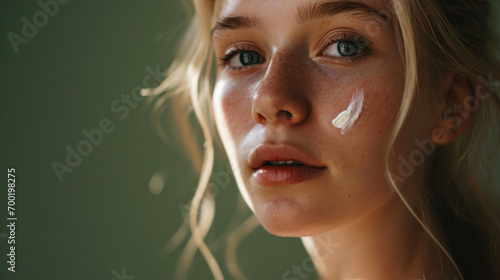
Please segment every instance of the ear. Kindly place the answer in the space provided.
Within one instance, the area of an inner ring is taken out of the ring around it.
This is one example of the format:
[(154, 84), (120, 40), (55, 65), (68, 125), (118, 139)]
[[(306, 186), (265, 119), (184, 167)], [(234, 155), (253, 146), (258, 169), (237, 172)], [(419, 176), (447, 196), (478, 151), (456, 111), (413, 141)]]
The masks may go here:
[(443, 77), (443, 95), (441, 99), (439, 107), (441, 115), (436, 121), (436, 128), (432, 133), (431, 137), (432, 141), (438, 145), (444, 145), (452, 142), (464, 133), (464, 132), (470, 125), (473, 114), (479, 107), (479, 100), (476, 98), (474, 88), (471, 81), (466, 77), (455, 72), (450, 72)]

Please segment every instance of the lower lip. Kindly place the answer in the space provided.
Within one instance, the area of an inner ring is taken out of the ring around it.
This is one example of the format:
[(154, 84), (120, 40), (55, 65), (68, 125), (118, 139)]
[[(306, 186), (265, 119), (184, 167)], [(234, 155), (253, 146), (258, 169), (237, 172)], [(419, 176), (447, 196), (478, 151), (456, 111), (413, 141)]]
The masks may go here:
[(266, 186), (284, 186), (296, 184), (310, 180), (320, 175), (326, 168), (324, 167), (320, 168), (316, 168), (298, 165), (296, 166), (272, 166), (264, 166), (254, 171), (254, 177), (256, 181), (259, 185)]

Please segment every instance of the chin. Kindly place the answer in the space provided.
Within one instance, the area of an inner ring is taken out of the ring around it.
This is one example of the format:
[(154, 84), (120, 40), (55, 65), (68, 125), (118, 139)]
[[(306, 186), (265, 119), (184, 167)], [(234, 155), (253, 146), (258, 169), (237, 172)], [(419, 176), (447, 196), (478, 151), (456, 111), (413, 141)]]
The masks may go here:
[(285, 199), (279, 199), (281, 200), (266, 203), (255, 212), (256, 216), (265, 230), (271, 234), (282, 237), (304, 237), (319, 234), (328, 231), (331, 226), (327, 219), (323, 219), (319, 213), (313, 209), (308, 209), (295, 200)]

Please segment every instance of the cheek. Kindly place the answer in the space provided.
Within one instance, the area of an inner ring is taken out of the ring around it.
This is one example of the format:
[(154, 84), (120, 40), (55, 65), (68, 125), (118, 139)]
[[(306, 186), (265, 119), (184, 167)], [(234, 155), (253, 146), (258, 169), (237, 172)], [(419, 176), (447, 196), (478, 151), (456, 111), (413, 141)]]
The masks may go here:
[[(346, 163), (348, 169), (352, 169), (358, 176), (351, 176), (348, 180), (361, 180), (379, 186), (378, 190), (392, 188), (386, 178), (385, 155), (391, 136), (393, 127), (396, 123), (400, 110), (404, 88), (403, 83), (392, 83), (371, 79), (362, 83), (365, 91), (365, 102), (363, 111), (355, 124), (351, 132), (338, 138), (348, 153), (343, 153), (341, 161)], [(432, 147), (428, 136), (431, 129), (431, 120), (428, 115), (410, 109), (407, 119), (403, 124), (389, 154), (389, 169), (392, 174), (397, 175), (396, 183), (409, 183), (410, 176), (417, 174), (418, 167), (423, 167), (426, 159), (425, 154), (416, 143), (424, 143), (429, 151)]]
[(239, 157), (241, 142), (252, 126), (251, 111), (251, 98), (248, 90), (243, 87), (237, 86), (235, 82), (219, 78), (215, 86), (212, 100), (213, 104), (215, 121), (219, 135), (229, 160), (239, 189), (248, 206), (253, 210), (254, 208), (248, 193), (244, 188), (245, 184), (242, 178), (246, 170), (241, 168)]
[[(324, 139), (329, 139), (327, 156), (331, 161), (335, 171), (336, 177), (343, 181), (343, 186), (351, 186), (344, 190), (355, 196), (360, 193), (364, 192), (363, 188), (369, 188), (368, 193), (375, 193), (383, 189), (387, 189), (387, 182), (384, 176), (384, 161), (385, 151), (389, 140), (393, 125), (399, 110), (404, 84), (387, 80), (388, 73), (370, 74), (366, 71), (358, 74), (350, 75), (351, 79), (344, 79), (333, 86), (330, 81), (330, 89), (323, 98), (319, 98), (320, 102), (315, 107), (321, 108), (319, 113), (322, 125), (326, 133)], [(350, 131), (342, 136), (340, 129), (333, 126), (332, 120), (349, 107), (353, 93), (361, 89), (364, 93), (364, 99), (362, 111), (352, 126)]]
[[(388, 190), (387, 182), (384, 177), (385, 169), (385, 155), (389, 142), (394, 124), (399, 110), (403, 88), (398, 86), (391, 86), (387, 83), (383, 83), (370, 81), (366, 83), (365, 90), (366, 92), (364, 109), (360, 116), (357, 124), (359, 132), (357, 136), (352, 141), (351, 151), (358, 156), (354, 157), (361, 163), (358, 169), (360, 178), (365, 178), (365, 182), (370, 182), (380, 190), (384, 189)], [(355, 161), (351, 164), (357, 164)]]
[[(355, 147), (374, 150), (375, 147), (381, 147), (386, 143), (395, 119), (399, 110), (404, 84), (385, 81), (382, 76), (378, 76), (359, 73), (359, 75), (351, 74), (351, 78), (338, 81), (334, 84), (327, 82), (328, 85), (318, 91), (324, 93), (316, 98), (314, 106), (317, 110), (317, 115), (321, 122), (324, 129), (330, 132), (330, 136), (347, 147)], [(351, 130), (343, 135), (341, 133), (341, 129), (335, 127), (331, 122), (348, 109), (355, 93), (360, 91), (363, 92), (363, 106), (361, 107), (359, 116), (356, 118)]]
[(235, 145), (241, 140), (251, 127), (252, 120), (251, 117), (251, 97), (248, 90), (245, 86), (236, 85), (236, 83), (228, 81), (224, 79), (219, 79), (216, 84), (214, 91), (213, 97), (214, 113), (217, 126), (221, 138), (224, 143)]
[(372, 139), (376, 142), (363, 141), (373, 147), (378, 147), (382, 148), (387, 141), (391, 132), (394, 122), (399, 111), (403, 87), (393, 86), (389, 86), (386, 84), (375, 83), (372, 81), (365, 82), (365, 102), (363, 112), (360, 117), (359, 125), (362, 133), (358, 139)]

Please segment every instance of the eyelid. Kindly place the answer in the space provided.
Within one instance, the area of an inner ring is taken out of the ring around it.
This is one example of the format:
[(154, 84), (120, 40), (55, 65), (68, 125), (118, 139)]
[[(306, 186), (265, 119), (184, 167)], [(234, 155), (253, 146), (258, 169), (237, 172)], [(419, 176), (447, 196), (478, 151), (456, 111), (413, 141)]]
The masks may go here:
[(365, 47), (369, 47), (370, 44), (371, 46), (371, 41), (364, 36), (354, 31), (348, 30), (336, 30), (326, 34), (319, 42), (317, 49), (319, 48), (321, 51), (318, 52), (323, 52), (324, 49), (333, 43), (336, 42), (344, 40), (349, 41), (357, 41), (361, 43)]
[(236, 50), (236, 51), (240, 50), (249, 51), (253, 51), (257, 52), (261, 54), (263, 53), (263, 51), (253, 43), (248, 41), (243, 41), (239, 42), (233, 43), (222, 49), (224, 49), (223, 55), (227, 55)]

